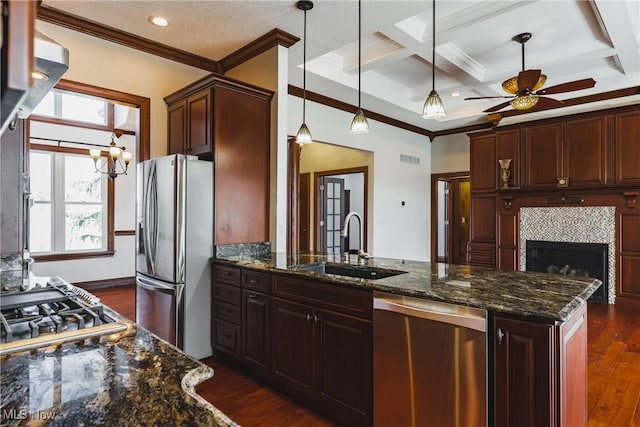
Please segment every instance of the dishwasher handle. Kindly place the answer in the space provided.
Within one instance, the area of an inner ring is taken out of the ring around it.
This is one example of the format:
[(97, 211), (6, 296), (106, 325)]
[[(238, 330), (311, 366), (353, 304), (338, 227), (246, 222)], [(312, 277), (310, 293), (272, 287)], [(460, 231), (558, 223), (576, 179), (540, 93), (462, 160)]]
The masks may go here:
[(373, 306), (374, 310), (387, 311), (402, 314), (411, 317), (415, 317), (439, 322), (467, 328), (486, 333), (487, 329), (486, 310), (434, 301), (422, 300), (422, 299), (393, 295), (388, 296), (374, 297)]

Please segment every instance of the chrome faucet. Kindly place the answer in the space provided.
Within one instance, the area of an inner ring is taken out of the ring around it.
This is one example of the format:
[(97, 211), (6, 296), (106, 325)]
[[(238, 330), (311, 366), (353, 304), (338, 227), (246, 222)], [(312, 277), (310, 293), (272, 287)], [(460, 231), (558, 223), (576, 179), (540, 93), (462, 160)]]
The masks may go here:
[[(341, 229), (340, 235), (347, 238), (349, 225), (350, 218), (354, 216), (358, 219), (359, 225), (359, 235), (360, 239), (359, 241), (358, 258), (361, 260), (371, 258), (370, 254), (364, 251), (363, 226), (363, 222), (361, 216), (356, 212), (354, 211), (347, 214), (344, 220), (343, 225)], [(345, 256), (348, 260), (349, 249), (348, 251), (348, 247), (345, 253)]]

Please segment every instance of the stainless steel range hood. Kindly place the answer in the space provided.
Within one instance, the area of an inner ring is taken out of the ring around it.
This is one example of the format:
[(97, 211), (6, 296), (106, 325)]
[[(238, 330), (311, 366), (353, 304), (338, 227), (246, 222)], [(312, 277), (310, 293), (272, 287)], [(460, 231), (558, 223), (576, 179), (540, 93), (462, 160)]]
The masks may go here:
[(26, 97), (18, 109), (18, 118), (25, 118), (29, 116), (33, 110), (50, 90), (55, 86), (62, 76), (69, 69), (69, 53), (67, 49), (35, 28), (34, 46), (35, 66), (35, 71), (46, 77), (45, 79), (34, 79), (33, 86), (28, 92)]

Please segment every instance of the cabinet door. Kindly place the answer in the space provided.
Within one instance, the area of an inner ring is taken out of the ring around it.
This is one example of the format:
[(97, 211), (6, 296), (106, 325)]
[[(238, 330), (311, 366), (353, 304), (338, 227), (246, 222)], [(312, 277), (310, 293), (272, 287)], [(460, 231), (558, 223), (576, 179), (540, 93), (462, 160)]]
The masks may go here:
[(535, 188), (556, 187), (558, 178), (563, 177), (562, 162), (562, 124), (559, 123), (526, 127), (524, 133), (525, 184), (528, 188)]
[(242, 326), (243, 330), (242, 337), (243, 341), (242, 350), (242, 357), (244, 362), (258, 372), (262, 374), (267, 374), (270, 368), (270, 296), (250, 290), (245, 289), (242, 293), (242, 307), (243, 319)]
[(185, 152), (187, 132), (187, 124), (186, 119), (187, 115), (186, 106), (186, 100), (183, 99), (168, 107), (168, 154), (181, 154)]
[(212, 334), (213, 348), (217, 351), (222, 352), (236, 359), (239, 359), (241, 355), (241, 347), (240, 336), (241, 332), (240, 325), (229, 322), (216, 318), (212, 318)]
[(552, 372), (555, 360), (552, 356), (553, 342), (553, 326), (504, 318), (498, 316), (494, 317), (494, 349), (495, 427), (519, 426), (518, 427), (552, 426), (557, 425), (553, 413), (554, 386), (555, 382)]
[(496, 138), (494, 134), (471, 137), (470, 143), (470, 184), (472, 192), (485, 191), (495, 191), (496, 187), (498, 168), (496, 161)]
[(206, 88), (186, 98), (188, 127), (187, 127), (186, 150), (187, 154), (200, 155), (210, 154), (212, 149), (211, 138), (212, 115), (211, 106), (211, 89)]
[[(508, 187), (520, 187), (520, 141), (519, 137), (520, 133), (520, 129), (513, 129), (505, 131), (500, 131), (496, 133), (496, 161), (502, 159), (511, 159), (509, 170), (510, 174), (508, 181)], [(498, 187), (502, 188), (502, 179), (498, 183)], [(493, 166), (498, 167), (498, 162)]]
[(624, 113), (616, 114), (615, 121), (615, 131), (616, 171), (615, 175), (617, 184), (628, 185), (640, 185), (640, 111), (632, 111)]
[(601, 186), (606, 184), (607, 166), (607, 133), (606, 120), (604, 116), (592, 118), (580, 119), (565, 122), (563, 132), (564, 143), (563, 160), (563, 175), (569, 178), (569, 187), (590, 186)]
[(315, 377), (314, 364), (314, 356), (316, 352), (314, 334), (316, 329), (313, 320), (313, 309), (309, 306), (273, 297), (271, 301), (272, 309), (272, 372), (275, 381), (292, 391), (309, 395), (313, 394)]
[(318, 311), (314, 320), (320, 320), (316, 325), (319, 330), (319, 338), (321, 345), (318, 360), (318, 391), (322, 400), (331, 408), (331, 412), (341, 414), (341, 419), (351, 420), (348, 425), (371, 425), (372, 413), (373, 387), (372, 379), (373, 371), (373, 358), (372, 347), (373, 343), (371, 322), (330, 311)]

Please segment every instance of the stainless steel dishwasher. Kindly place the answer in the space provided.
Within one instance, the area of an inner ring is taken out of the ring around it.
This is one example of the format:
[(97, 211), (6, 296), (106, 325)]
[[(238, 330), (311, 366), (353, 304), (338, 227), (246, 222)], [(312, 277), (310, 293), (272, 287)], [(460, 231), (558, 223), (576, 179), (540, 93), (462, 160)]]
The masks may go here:
[(374, 426), (470, 427), (487, 425), (487, 311), (480, 309), (379, 292), (374, 292)]

